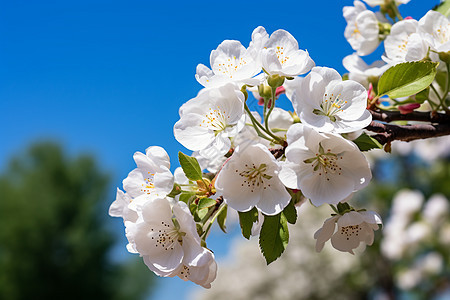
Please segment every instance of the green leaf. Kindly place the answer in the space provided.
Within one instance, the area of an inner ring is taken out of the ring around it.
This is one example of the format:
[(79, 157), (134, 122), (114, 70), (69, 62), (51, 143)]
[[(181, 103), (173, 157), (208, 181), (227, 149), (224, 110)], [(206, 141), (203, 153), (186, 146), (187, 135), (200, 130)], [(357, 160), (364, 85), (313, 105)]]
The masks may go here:
[(388, 69), (380, 78), (378, 85), (378, 96), (387, 95), (391, 98), (398, 98), (412, 95), (417, 93), (428, 87), (432, 82), (436, 74), (436, 68), (438, 64), (437, 62), (423, 61), (417, 61), (415, 62), (407, 62), (398, 64)]
[(199, 202), (198, 203), (198, 209), (200, 210), (206, 208), (212, 207), (212, 206), (216, 205), (217, 201), (209, 198), (200, 198)]
[(226, 226), (227, 210), (227, 206), (226, 204), (222, 204), (225, 206), (223, 210), (221, 210), (221, 211), (217, 217), (217, 222), (221, 230), (225, 233), (226, 233)]
[(287, 225), (287, 221), (283, 213), (273, 216), (264, 216), (264, 222), (261, 229), (259, 241), (260, 248), (262, 253), (266, 260), (267, 264), (269, 264), (277, 259), (284, 251), (288, 244), (289, 238), (289, 234)]
[(191, 202), (195, 195), (195, 193), (191, 192), (183, 192), (180, 194), (179, 201), (185, 202), (183, 203), (189, 204)]
[(202, 220), (208, 213), (208, 209), (204, 208), (205, 209), (198, 209), (197, 211), (197, 215), (200, 220)]
[(415, 98), (415, 102), (418, 103), (422, 104), (425, 101), (429, 99), (429, 93), (430, 89), (428, 86), (427, 88), (416, 94)]
[(352, 141), (358, 146), (358, 148), (362, 151), (367, 151), (373, 149), (382, 149), (383, 147), (378, 141), (365, 133), (363, 133), (356, 139)]
[(185, 174), (188, 179), (196, 181), (198, 180), (202, 180), (202, 171), (198, 162), (196, 158), (192, 157), (186, 155), (181, 152), (179, 152), (178, 156), (180, 164)]
[(449, 2), (448, 0), (441, 3), (435, 8), (434, 9), (442, 14), (446, 17), (448, 17), (450, 14), (450, 0)]
[(291, 200), (289, 204), (284, 208), (283, 213), (288, 223), (289, 222), (291, 224), (295, 224), (297, 219), (297, 211), (292, 200)]
[(258, 212), (256, 208), (254, 207), (253, 209), (247, 212), (239, 212), (239, 217), (240, 225), (243, 236), (247, 239), (249, 239), (251, 235), (252, 228), (254, 223), (258, 221)]

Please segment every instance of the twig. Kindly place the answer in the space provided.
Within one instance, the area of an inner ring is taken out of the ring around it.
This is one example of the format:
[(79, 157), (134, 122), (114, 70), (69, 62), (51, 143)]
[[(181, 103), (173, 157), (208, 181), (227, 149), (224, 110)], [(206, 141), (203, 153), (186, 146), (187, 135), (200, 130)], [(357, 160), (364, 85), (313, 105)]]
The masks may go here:
[(431, 124), (398, 125), (386, 124), (378, 122), (372, 121), (369, 126), (366, 127), (367, 130), (377, 133), (378, 134), (371, 136), (383, 145), (391, 142), (395, 140), (405, 141), (407, 142), (419, 139), (423, 139), (442, 136), (450, 135), (450, 123), (433, 125)]
[(402, 114), (398, 111), (372, 110), (368, 110), (372, 115), (372, 119), (388, 123), (394, 121), (419, 121), (435, 123), (443, 124), (444, 123), (450, 123), (450, 115), (434, 112), (419, 112), (415, 111), (411, 113), (406, 114)]

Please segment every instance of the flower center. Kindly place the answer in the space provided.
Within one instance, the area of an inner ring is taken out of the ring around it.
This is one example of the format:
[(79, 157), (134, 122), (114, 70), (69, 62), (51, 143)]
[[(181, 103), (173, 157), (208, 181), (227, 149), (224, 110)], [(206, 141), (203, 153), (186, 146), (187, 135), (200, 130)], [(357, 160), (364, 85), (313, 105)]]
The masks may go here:
[(336, 114), (343, 111), (342, 107), (347, 104), (347, 100), (341, 99), (341, 94), (336, 95), (336, 97), (332, 92), (331, 96), (326, 93), (325, 92), (323, 100), (320, 106), (320, 109), (314, 109), (313, 112), (317, 115), (323, 115), (329, 117), (329, 119), (333, 122), (337, 121), (336, 120)]
[(350, 226), (345, 226), (341, 227), (340, 232), (343, 235), (345, 235), (347, 240), (349, 240), (353, 235), (358, 236), (360, 231), (361, 231), (361, 227), (358, 225), (348, 225)]
[(280, 46), (277, 46), (275, 51), (277, 55), (278, 60), (279, 60), (282, 65), (286, 63), (289, 58), (289, 56), (285, 55), (285, 51), (284, 47)]
[(233, 75), (242, 67), (248, 63), (241, 57), (239, 59), (234, 56), (232, 58), (228, 58), (226, 62), (222, 63), (219, 63), (219, 72), (227, 76), (229, 76), (229, 78), (233, 78)]
[(227, 115), (226, 111), (220, 109), (220, 106), (215, 109), (209, 108), (209, 111), (206, 113), (204, 118), (199, 126), (214, 130), (217, 133), (224, 130), (227, 126), (227, 122), (230, 117), (231, 116)]
[(361, 37), (361, 33), (359, 29), (356, 20), (354, 23), (354, 27), (355, 27), (351, 35), (353, 37), (356, 39), (359, 39), (357, 38)]
[(437, 30), (437, 37), (441, 44), (443, 44), (449, 41), (449, 29), (450, 25), (444, 26), (440, 25), (438, 29)]
[(189, 280), (188, 279), (191, 274), (190, 275), (190, 270), (188, 266), (184, 265), (183, 264), (183, 268), (180, 273), (180, 277), (183, 279)]
[(262, 164), (257, 167), (253, 164), (250, 166), (247, 164), (245, 164), (245, 170), (240, 172), (236, 169), (236, 173), (239, 173), (240, 176), (244, 178), (243, 182), (240, 186), (247, 186), (253, 193), (255, 188), (263, 187), (263, 189), (266, 189), (266, 183), (269, 188), (271, 186), (266, 182), (274, 176), (266, 175), (267, 169), (267, 164)]
[(319, 149), (318, 153), (316, 153), (314, 157), (304, 160), (304, 163), (311, 164), (314, 172), (318, 172), (320, 176), (324, 175), (329, 182), (328, 173), (341, 175), (342, 168), (340, 168), (338, 164), (338, 160), (344, 158), (338, 155), (331, 152), (331, 149), (324, 150), (323, 146), (319, 142)]
[(173, 245), (177, 242), (182, 245), (183, 241), (183, 237), (187, 234), (180, 231), (180, 227), (177, 220), (173, 217), (172, 222), (174, 224), (169, 224), (161, 220), (161, 225), (157, 229), (151, 228), (151, 232), (156, 233), (151, 238), (155, 243), (155, 247), (162, 247), (166, 251), (174, 249)]
[(148, 172), (147, 177), (144, 178), (145, 183), (141, 184), (141, 192), (142, 192), (149, 195), (153, 192), (153, 190), (155, 187), (153, 181), (154, 175), (156, 174)]

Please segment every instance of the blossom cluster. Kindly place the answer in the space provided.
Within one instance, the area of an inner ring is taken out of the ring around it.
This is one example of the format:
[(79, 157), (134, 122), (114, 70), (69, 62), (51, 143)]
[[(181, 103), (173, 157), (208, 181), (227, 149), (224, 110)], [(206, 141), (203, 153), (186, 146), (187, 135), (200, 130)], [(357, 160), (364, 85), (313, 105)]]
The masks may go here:
[[(372, 177), (369, 163), (361, 149), (375, 141), (364, 133), (353, 142), (350, 138), (354, 132), (360, 132), (372, 122), (372, 115), (367, 109), (373, 96), (373, 83), (387, 68), (378, 64), (368, 67), (357, 55), (366, 55), (378, 46), (381, 34), (385, 36), (386, 54), (383, 59), (393, 65), (418, 57), (418, 49), (425, 46), (427, 58), (431, 49), (437, 53), (447, 51), (449, 23), (446, 18), (428, 13), (421, 21), (401, 20), (390, 27), (381, 23), (372, 11), (367, 10), (362, 2), (355, 1), (355, 7), (344, 7), (344, 16), (348, 23), (344, 34), (357, 53), (344, 59), (344, 64), (350, 71), (349, 78), (345, 80), (332, 68), (316, 66), (306, 50), (300, 49), (298, 42), (289, 32), (280, 29), (269, 35), (261, 25), (253, 31), (248, 48), (236, 40), (225, 40), (210, 54), (210, 67), (201, 64), (197, 66), (195, 77), (204, 88), (193, 98), (182, 105), (179, 110), (180, 119), (175, 123), (173, 132), (177, 141), (193, 152), (191, 156), (179, 153), (180, 168), (170, 172), (170, 160), (166, 151), (158, 146), (149, 147), (145, 153), (135, 152), (134, 159), (137, 166), (123, 181), (123, 191), (118, 188), (116, 200), (110, 207), (110, 215), (123, 218), (128, 241), (127, 250), (141, 255), (149, 269), (163, 277), (179, 277), (209, 288), (216, 275), (217, 267), (213, 252), (207, 248), (206, 239), (215, 221), (224, 232), (227, 209), (237, 210), (244, 238), (259, 234), (261, 250), (268, 264), (278, 258), (288, 243), (288, 223), (295, 224), (297, 219), (296, 207), (309, 200), (313, 206), (330, 205), (334, 213), (315, 234), (317, 252), (321, 251), (328, 239), (336, 250), (352, 253), (361, 243), (371, 245), (382, 218), (377, 213), (354, 208), (348, 203), (353, 194), (367, 186)], [(284, 93), (291, 102), (294, 110), (290, 112), (276, 106), (278, 97)], [(249, 91), (260, 101), (262, 113), (251, 111), (248, 105)], [(396, 29), (397, 24), (408, 27), (415, 26), (415, 32)], [(442, 105), (442, 96), (438, 95)]]

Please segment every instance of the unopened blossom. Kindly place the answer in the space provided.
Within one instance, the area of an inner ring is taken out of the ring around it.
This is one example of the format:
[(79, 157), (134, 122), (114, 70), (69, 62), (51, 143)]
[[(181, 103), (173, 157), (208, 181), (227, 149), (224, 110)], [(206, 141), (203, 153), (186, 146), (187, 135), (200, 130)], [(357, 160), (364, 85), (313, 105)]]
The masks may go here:
[(226, 154), (230, 150), (231, 143), (229, 138), (235, 136), (244, 126), (245, 121), (244, 106), (244, 95), (234, 84), (227, 84), (217, 88), (206, 89), (200, 92), (196, 98), (194, 98), (183, 104), (179, 111), (180, 115), (180, 119), (174, 126), (174, 134), (177, 141), (187, 148), (193, 151), (200, 151), (200, 154), (205, 157), (215, 157)]
[(445, 16), (438, 12), (430, 10), (426, 15), (419, 20), (419, 31), (431, 49), (437, 52), (446, 52), (450, 51), (450, 22)]
[(377, 225), (382, 224), (380, 216), (375, 212), (371, 211), (351, 211), (341, 215), (336, 215), (326, 220), (321, 228), (313, 235), (316, 240), (316, 251), (319, 252), (323, 249), (325, 242), (331, 238), (331, 243), (334, 248), (340, 251), (354, 254), (353, 250), (359, 246), (361, 242), (371, 246), (374, 240), (374, 230), (378, 230), (379, 226)]
[(199, 83), (206, 87), (218, 87), (230, 82), (234, 82), (240, 86), (245, 84), (254, 85), (258, 84), (260, 80), (252, 78), (261, 71), (261, 66), (257, 63), (255, 53), (254, 51), (248, 51), (239, 41), (233, 40), (225, 40), (219, 45), (217, 49), (212, 51), (210, 57), (210, 63), (212, 70), (202, 64), (198, 64), (195, 77)]
[(168, 154), (162, 147), (157, 146), (153, 146), (146, 149), (146, 154), (137, 151), (133, 156), (136, 163), (137, 167), (129, 173), (127, 177), (123, 181), (123, 188), (130, 197), (135, 198), (141, 195), (147, 195), (163, 197), (170, 193), (173, 187), (174, 179), (173, 181), (173, 176), (169, 169), (170, 167), (170, 160)]
[(113, 217), (119, 217), (123, 218), (124, 221), (136, 221), (138, 217), (137, 212), (129, 208), (129, 204), (131, 203), (133, 199), (127, 194), (122, 191), (118, 188), (117, 187), (116, 199), (111, 205), (109, 209), (109, 215)]
[(355, 51), (360, 55), (367, 55), (373, 52), (378, 46), (380, 42), (379, 37), (379, 26), (377, 17), (374, 12), (367, 10), (366, 6), (360, 1), (354, 1), (354, 6), (345, 6), (343, 9), (343, 15), (347, 22), (347, 25), (344, 32), (345, 37)]
[(424, 39), (422, 34), (419, 34), (418, 21), (413, 19), (406, 20), (403, 20), (396, 23), (392, 26), (389, 36), (384, 40), (385, 50), (385, 56), (382, 57), (388, 64), (393, 65), (403, 62), (410, 61), (415, 61), (423, 59), (428, 54), (428, 47)]
[(143, 257), (146, 264), (153, 272), (159, 276), (166, 277), (178, 276), (184, 280), (190, 280), (205, 287), (210, 287), (210, 283), (215, 279), (216, 271), (216, 265), (213, 254), (208, 250), (201, 246), (201, 241), (196, 230), (196, 225), (192, 216), (186, 204), (178, 201), (171, 201), (166, 198), (152, 198), (142, 208), (139, 220), (135, 223), (127, 222), (127, 237), (133, 244), (138, 253)]
[(377, 82), (380, 76), (387, 70), (388, 66), (384, 61), (380, 60), (374, 62), (370, 65), (367, 65), (361, 57), (356, 54), (358, 53), (354, 53), (345, 57), (342, 62), (344, 67), (349, 71), (348, 79), (355, 81), (363, 85), (367, 89), (369, 89), (369, 84), (374, 81)]
[(366, 110), (367, 104), (367, 90), (360, 84), (351, 80), (342, 81), (341, 77), (337, 71), (333, 69), (324, 67), (315, 67), (306, 77), (301, 80), (294, 95), (292, 100), (294, 108), (303, 123), (313, 127), (322, 132), (327, 132), (346, 133), (359, 130), (369, 125), (372, 119), (371, 114)]
[(283, 164), (279, 176), (284, 185), (289, 188), (301, 190), (304, 196), (310, 199), (315, 206), (319, 206), (325, 203), (332, 204), (336, 204), (348, 197), (350, 194), (367, 186), (372, 176), (369, 164), (366, 158), (354, 143), (343, 138), (339, 135), (330, 133), (320, 133), (308, 126), (301, 124), (294, 124), (289, 129), (287, 133), (287, 141), (288, 145), (285, 152), (286, 160)]
[(245, 148), (238, 147), (231, 157), (220, 171), (216, 179), (215, 184), (216, 189), (223, 197), (225, 202), (234, 209), (241, 212), (245, 212), (251, 210), (254, 206), (266, 215), (275, 215), (281, 212), (287, 205), (291, 198), (286, 189), (278, 177), (280, 168), (279, 164), (266, 147), (260, 144), (250, 145)]
[(273, 33), (264, 45), (264, 49), (262, 49), (260, 55), (263, 69), (270, 75), (275, 75), (291, 77), (307, 73), (315, 64), (313, 60), (310, 57), (307, 51), (300, 50), (297, 40), (287, 31), (280, 29)]
[(417, 103), (409, 103), (407, 104), (406, 104), (398, 106), (398, 108), (401, 114), (405, 114), (412, 113), (413, 111), (421, 106), (421, 104)]

